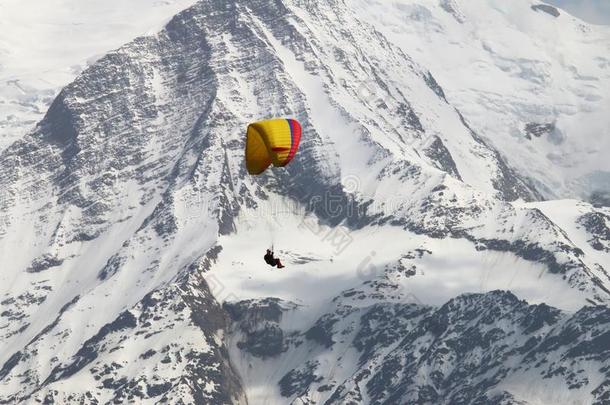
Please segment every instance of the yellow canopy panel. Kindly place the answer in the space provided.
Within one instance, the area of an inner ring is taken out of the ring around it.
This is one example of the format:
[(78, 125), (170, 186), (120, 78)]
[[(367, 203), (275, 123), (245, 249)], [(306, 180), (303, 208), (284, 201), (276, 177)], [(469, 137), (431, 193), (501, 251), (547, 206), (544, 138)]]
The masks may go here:
[(301, 136), (302, 130), (299, 122), (293, 119), (282, 119), (284, 118), (261, 121), (250, 124), (247, 129), (246, 150), (245, 154), (246, 160), (246, 166), (249, 173), (255, 175), (261, 174), (264, 171), (272, 164), (276, 167), (282, 167), (287, 165), (292, 159), (296, 153), (298, 148)]

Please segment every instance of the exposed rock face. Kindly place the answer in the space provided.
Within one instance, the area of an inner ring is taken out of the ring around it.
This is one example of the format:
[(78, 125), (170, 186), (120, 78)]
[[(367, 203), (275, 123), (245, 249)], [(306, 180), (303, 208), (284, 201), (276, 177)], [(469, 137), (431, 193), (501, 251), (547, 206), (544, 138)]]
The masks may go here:
[(559, 17), (560, 13), (558, 9), (552, 6), (544, 4), (537, 4), (531, 6), (532, 10), (537, 11), (541, 11), (546, 13), (554, 17)]
[(225, 303), (225, 309), (230, 315), (232, 320), (239, 326), (239, 333), (243, 335), (243, 339), (237, 343), (237, 347), (255, 357), (266, 358), (277, 356), (286, 350), (286, 340), (282, 330), (278, 325), (281, 320), (284, 309), (278, 299), (269, 298), (259, 302), (255, 301), (249, 301), (234, 303)]
[[(280, 392), (288, 403), (325, 403), (330, 404), (353, 403), (511, 403), (529, 403), (522, 395), (522, 391), (537, 392), (548, 403), (564, 395), (580, 398), (584, 395), (591, 398), (591, 403), (602, 404), (610, 394), (607, 382), (610, 377), (610, 369), (605, 366), (610, 358), (609, 334), (610, 313), (607, 307), (586, 307), (571, 315), (543, 304), (531, 306), (508, 292), (501, 291), (460, 296), (437, 308), (414, 303), (370, 302), (372, 290), (365, 286), (366, 296), (356, 299), (349, 293), (335, 298), (335, 312), (324, 315), (307, 331), (283, 330), (295, 336), (285, 351), (275, 353), (278, 361), (296, 365), (278, 380)], [(293, 359), (302, 357), (305, 352), (313, 359), (335, 358), (336, 363), (330, 364), (321, 360), (311, 360), (301, 364)], [(238, 303), (241, 308), (251, 307), (254, 315), (259, 312), (258, 303)], [(592, 379), (591, 369), (596, 369), (604, 377)], [(548, 384), (558, 387), (556, 392), (542, 388)]]
[(593, 212), (585, 214), (578, 218), (578, 224), (583, 226), (590, 236), (589, 243), (593, 248), (599, 251), (610, 252), (610, 216), (600, 212)]
[(550, 134), (555, 130), (555, 124), (551, 123), (542, 124), (534, 123), (529, 123), (525, 125), (526, 139), (532, 139), (532, 136), (539, 137)]
[[(0, 375), (5, 386), (18, 385), (19, 390), (9, 395), (3, 394), (1, 403), (13, 403), (33, 401), (52, 403), (107, 403), (151, 401), (155, 402), (214, 403), (246, 403), (238, 374), (233, 367), (221, 338), (223, 330), (227, 329), (227, 315), (213, 298), (206, 283), (199, 274), (186, 274), (173, 285), (152, 291), (133, 307), (123, 312), (111, 322), (106, 324), (90, 338), (85, 341), (67, 362), (55, 357), (51, 360), (49, 375), (44, 375), (30, 365), (40, 351), (45, 350), (49, 345), (69, 341), (70, 329), (64, 329), (59, 339), (51, 335), (66, 321), (68, 306), (61, 311), (59, 316), (21, 350), (4, 363)], [(75, 376), (91, 381), (91, 386), (62, 385)], [(174, 331), (180, 331), (180, 339), (176, 340)], [(78, 301), (77, 297), (70, 303), (71, 307)]]

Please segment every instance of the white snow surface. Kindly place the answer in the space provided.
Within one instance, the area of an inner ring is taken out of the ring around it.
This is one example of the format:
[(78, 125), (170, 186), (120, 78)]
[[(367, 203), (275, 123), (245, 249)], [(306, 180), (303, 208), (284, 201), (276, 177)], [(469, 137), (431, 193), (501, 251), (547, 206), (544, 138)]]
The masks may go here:
[[(530, 7), (544, 3), (537, 1), (472, 0), (412, 0), (406, 1), (356, 0), (350, 3), (362, 19), (370, 22), (391, 41), (400, 47), (416, 61), (429, 69), (445, 91), (448, 100), (460, 110), (476, 132), (494, 145), (515, 168), (530, 178), (547, 198), (588, 198), (592, 192), (610, 192), (610, 115), (610, 27), (588, 24), (561, 10), (558, 18), (541, 11), (535, 12)], [(527, 123), (553, 124), (555, 128), (551, 133), (529, 139), (524, 136)]]
[(109, 0), (105, 1), (87, 0), (3, 0), (0, 4), (0, 151), (22, 136), (40, 120), (51, 102), (61, 88), (69, 83), (84, 69), (98, 58), (138, 36), (156, 33), (173, 15), (193, 4), (197, 0)]

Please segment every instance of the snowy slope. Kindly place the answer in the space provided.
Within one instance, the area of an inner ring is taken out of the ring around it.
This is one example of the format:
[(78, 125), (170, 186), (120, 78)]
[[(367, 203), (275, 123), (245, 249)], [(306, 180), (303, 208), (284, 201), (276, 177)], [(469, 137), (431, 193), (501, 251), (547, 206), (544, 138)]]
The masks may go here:
[[(564, 386), (578, 379), (578, 387), (556, 393), (564, 398), (601, 402), (608, 391), (607, 348), (599, 344), (608, 325), (607, 306), (610, 299), (608, 209), (572, 201), (537, 201), (541, 196), (466, 119), (427, 68), (364, 21), (343, 1), (202, 1), (174, 17), (158, 34), (141, 37), (99, 59), (62, 90), (34, 131), (0, 152), (0, 256), (5, 267), (0, 275), (0, 335), (0, 401), (108, 402), (265, 403), (369, 402), (390, 403), (441, 398), (453, 401), (537, 401), (553, 391), (525, 389), (519, 378), (540, 381), (550, 372)], [(259, 177), (248, 176), (243, 165), (243, 131), (248, 122), (272, 116), (293, 116), (304, 125), (300, 154), (286, 169), (271, 170)], [(448, 366), (445, 346), (438, 346), (440, 359), (410, 367), (436, 338), (463, 346), (481, 337), (472, 353), (458, 352)], [(497, 375), (493, 382), (480, 375), (476, 381), (450, 371), (506, 355), (506, 365), (485, 364)], [(380, 308), (376, 316), (396, 318), (402, 335), (389, 339), (397, 325), (379, 327), (380, 340), (366, 356), (359, 357), (379, 320), (364, 324)], [(568, 342), (554, 338), (570, 320), (597, 326)], [(271, 243), (288, 266), (281, 271), (265, 266), (261, 256)], [(587, 348), (570, 370), (554, 358), (579, 345)], [(494, 326), (493, 313), (508, 313), (517, 312)], [(418, 382), (412, 393), (398, 389), (412, 380)], [(503, 344), (524, 346), (518, 353), (507, 353)], [(419, 342), (411, 348), (395, 344), (406, 338)], [(579, 369), (598, 370), (585, 382)], [(517, 367), (531, 348), (533, 361)], [(483, 317), (476, 308), (491, 308), (492, 315)], [(498, 346), (486, 344), (490, 335), (498, 337)], [(553, 360), (548, 366), (537, 365), (537, 358)]]
[(70, 82), (85, 68), (107, 52), (140, 35), (157, 32), (172, 15), (194, 3), (196, 0), (134, 0), (126, 1), (58, 0), (43, 1), (27, 0), (5, 0), (0, 3), (0, 150), (24, 135), (41, 119), (58, 91)]
[(535, 183), (536, 188), (547, 198), (580, 198), (606, 201), (610, 192), (610, 165), (606, 157), (610, 152), (610, 119), (607, 111), (610, 104), (610, 27), (589, 25), (562, 11), (535, 0), (510, 2), (499, 0), (458, 1), (454, 0), (422, 1), (405, 2), (355, 1), (353, 5), (361, 17), (370, 22), (391, 41), (432, 72), (445, 91), (448, 100), (460, 110), (477, 133), (497, 148), (512, 166)]
[(424, 305), (406, 296), (393, 302), (391, 284), (380, 282), (345, 291), (335, 297), (327, 312), (305, 330), (295, 328), (294, 322), (298, 317), (294, 304), (268, 299), (261, 301), (245, 301), (225, 306), (235, 322), (232, 337), (233, 359), (242, 372), (248, 398), (256, 403), (280, 404), (355, 403), (454, 403), (513, 404), (588, 403), (603, 404), (607, 396), (608, 369), (599, 365), (608, 361), (608, 350), (601, 349), (608, 336), (608, 307), (586, 307), (571, 315), (545, 305), (530, 305), (505, 291), (461, 295), (436, 308)]

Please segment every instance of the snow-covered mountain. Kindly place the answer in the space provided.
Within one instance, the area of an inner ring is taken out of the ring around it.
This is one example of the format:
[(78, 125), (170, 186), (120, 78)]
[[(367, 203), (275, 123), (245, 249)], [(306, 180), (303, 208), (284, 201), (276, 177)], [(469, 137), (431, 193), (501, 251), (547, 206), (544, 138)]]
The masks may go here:
[(195, 0), (107, 0), (102, 2), (78, 0), (3, 0), (0, 4), (0, 151), (23, 136), (41, 120), (50, 104), (61, 88), (68, 84), (85, 68), (107, 52), (145, 33), (155, 34), (176, 13), (195, 3)]
[(576, 198), (608, 204), (610, 197), (610, 164), (606, 158), (610, 153), (610, 57), (610, 26), (594, 26), (586, 24), (561, 10), (539, 2), (522, 1), (510, 2), (497, 0), (406, 2), (358, 1), (352, 3), (361, 18), (365, 18), (391, 41), (431, 71), (444, 90), (448, 100), (459, 109), (473, 128), (499, 151), (512, 166), (531, 181), (546, 198)]
[[(364, 4), (341, 1), (203, 0), (175, 16), (158, 34), (141, 37), (99, 59), (61, 91), (35, 129), (0, 152), (0, 306), (0, 403), (272, 403), (606, 403), (609, 397), (610, 208), (576, 200), (546, 201), (545, 179), (535, 175), (535, 152), (526, 168), (523, 142), (484, 125), (472, 111), (481, 111), (480, 101), (459, 96), (459, 85), (445, 85), (450, 69), (442, 69), (408, 46), (401, 31), (395, 37), (381, 29), (402, 14), (382, 3), (371, 17)], [(408, 2), (429, 21), (455, 21), (453, 39), (473, 53), (467, 34), (492, 43), (499, 37), (473, 28), (473, 19), (518, 31), (522, 17), (541, 29), (559, 23), (535, 2), (521, 0), (497, 19), (499, 1), (481, 3), (421, 1)], [(244, 130), (249, 122), (275, 116), (298, 118), (304, 129), (300, 152), (289, 166), (249, 177), (243, 164)], [(505, 88), (498, 75), (496, 102), (515, 96), (539, 104), (528, 86)], [(267, 267), (261, 256), (272, 243), (287, 267), (281, 271)], [(517, 118), (509, 107), (492, 114), (508, 121)], [(431, 23), (420, 35), (434, 37), (443, 28)], [(556, 17), (570, 30), (583, 24), (567, 17)], [(604, 42), (608, 32), (587, 27)], [(503, 44), (518, 54), (520, 41)], [(545, 131), (545, 121), (529, 132)], [(542, 33), (537, 46), (546, 49)], [(481, 46), (481, 59), (490, 51)]]

